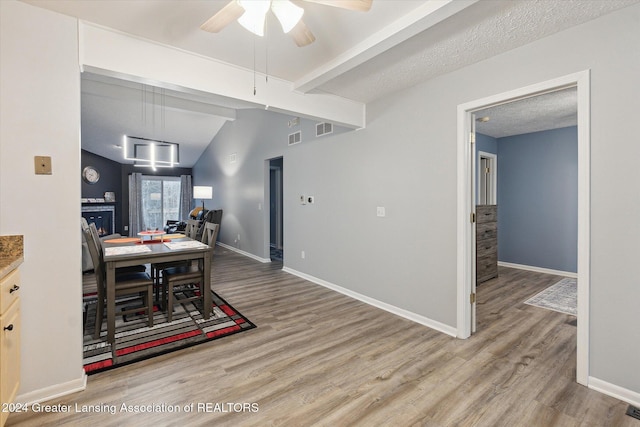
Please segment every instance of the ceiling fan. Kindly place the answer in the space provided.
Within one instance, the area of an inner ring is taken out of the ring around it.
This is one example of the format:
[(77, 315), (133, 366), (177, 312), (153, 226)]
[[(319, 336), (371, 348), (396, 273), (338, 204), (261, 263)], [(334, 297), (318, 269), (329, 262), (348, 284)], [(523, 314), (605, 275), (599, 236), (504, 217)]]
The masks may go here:
[[(244, 27), (255, 34), (260, 36), (264, 35), (265, 20), (267, 12), (271, 10), (279, 21), (285, 33), (289, 33), (298, 47), (302, 47), (315, 42), (315, 37), (302, 20), (304, 9), (287, 0), (232, 0), (222, 9), (199, 27), (208, 32), (217, 33), (233, 21), (237, 20)], [(359, 11), (369, 11), (373, 0), (303, 0), (308, 2), (332, 6), (344, 9)]]

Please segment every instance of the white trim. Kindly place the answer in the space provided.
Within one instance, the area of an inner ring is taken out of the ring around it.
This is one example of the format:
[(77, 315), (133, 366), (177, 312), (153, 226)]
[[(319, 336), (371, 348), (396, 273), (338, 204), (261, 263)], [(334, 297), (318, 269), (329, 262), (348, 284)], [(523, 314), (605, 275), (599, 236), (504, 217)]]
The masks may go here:
[(283, 271), (299, 277), (337, 292), (396, 315), (454, 337), (456, 336), (456, 328), (428, 318), (367, 296), (342, 287), (299, 271), (287, 267), (283, 267)]
[[(264, 73), (231, 64), (165, 44), (85, 21), (79, 20), (79, 67), (88, 72), (140, 82), (147, 82), (168, 89), (180, 88), (184, 91), (203, 92), (227, 99), (243, 101), (250, 107), (264, 107), (274, 111), (286, 113), (295, 112), (293, 115), (324, 120), (351, 128), (364, 128), (366, 124), (366, 107), (364, 103), (325, 93), (316, 94), (294, 91), (292, 82), (269, 75), (268, 82)], [(246, 88), (253, 86), (255, 80), (257, 87), (255, 95)]]
[(216, 246), (217, 245), (235, 252), (253, 259), (258, 261), (262, 263), (270, 263), (271, 261), (270, 259), (264, 258), (258, 256), (226, 244), (220, 242), (216, 242)]
[(87, 385), (87, 376), (84, 370), (82, 370), (80, 378), (63, 383), (57, 384), (37, 390), (36, 390), (17, 396), (15, 401), (22, 404), (29, 404), (38, 403), (51, 400), (85, 390)]
[(589, 377), (588, 381), (589, 383), (589, 388), (628, 403), (636, 407), (640, 407), (640, 393), (621, 387), (594, 377)]
[(458, 105), (457, 112), (457, 179), (458, 183), (457, 236), (457, 337), (468, 338), (471, 333), (471, 308), (469, 302), (469, 296), (475, 276), (472, 267), (471, 250), (473, 239), (469, 213), (474, 211), (468, 194), (476, 194), (471, 185), (473, 181), (471, 174), (472, 160), (469, 153), (467, 137), (471, 129), (470, 118), (471, 113), (488, 107), (551, 92), (570, 87), (577, 87), (578, 121), (578, 307), (576, 379), (578, 383), (589, 386), (589, 347), (590, 263), (590, 70), (585, 70), (576, 73)]
[(562, 276), (572, 278), (578, 278), (578, 273), (564, 271), (545, 268), (541, 267), (525, 265), (506, 262), (498, 261), (498, 266), (536, 272), (542, 273)]
[[(478, 159), (482, 158), (491, 159), (491, 169), (490, 173), (491, 185), (491, 202), (486, 204), (490, 205), (497, 204), (497, 169), (498, 157), (496, 154), (482, 151), (478, 150)], [(480, 179), (481, 172), (478, 164), (476, 175), (476, 186)], [(476, 203), (481, 204), (481, 202), (479, 201)]]

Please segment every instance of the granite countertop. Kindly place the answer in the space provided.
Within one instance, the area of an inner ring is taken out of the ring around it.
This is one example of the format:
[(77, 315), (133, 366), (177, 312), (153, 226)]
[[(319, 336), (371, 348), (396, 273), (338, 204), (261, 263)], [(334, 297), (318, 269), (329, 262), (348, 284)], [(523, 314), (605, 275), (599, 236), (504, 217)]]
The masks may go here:
[(15, 235), (13, 236), (0, 236), (0, 281), (24, 261), (23, 242), (23, 235)]

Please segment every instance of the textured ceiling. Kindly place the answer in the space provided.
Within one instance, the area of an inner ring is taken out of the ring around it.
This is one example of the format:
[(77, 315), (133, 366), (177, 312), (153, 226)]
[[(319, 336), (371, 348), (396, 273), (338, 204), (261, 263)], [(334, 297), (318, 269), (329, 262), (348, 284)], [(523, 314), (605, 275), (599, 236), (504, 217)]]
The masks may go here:
[[(417, 0), (374, 0), (370, 12), (362, 13), (296, 0), (305, 10), (304, 21), (318, 39), (312, 45), (299, 49), (271, 18), (266, 38), (256, 38), (234, 22), (219, 33), (211, 34), (198, 29), (201, 24), (227, 4), (228, 0), (118, 0), (104, 1), (82, 0), (21, 0), (28, 3), (106, 27), (213, 58), (233, 65), (279, 77), (291, 82), (291, 86), (314, 92), (324, 92), (366, 103), (531, 42), (640, 1), (633, 0), (443, 0), (436, 2)], [(85, 93), (83, 83), (82, 126), (83, 147), (106, 140), (113, 146), (109, 133), (116, 135), (133, 126), (119, 111), (139, 111), (139, 100), (128, 99), (135, 105), (124, 106), (124, 100), (107, 100)], [(487, 126), (496, 128), (500, 117), (508, 117), (500, 130), (486, 129), (489, 134), (501, 136), (514, 131), (506, 126), (518, 122), (521, 134), (525, 122), (537, 122), (527, 129), (562, 127), (560, 118), (576, 115), (567, 111), (564, 101), (551, 97), (552, 101), (542, 99), (522, 101), (541, 105), (518, 108), (516, 104), (503, 106)], [(193, 125), (187, 116), (198, 122), (199, 108), (188, 108), (185, 101), (178, 103), (186, 112), (170, 111), (165, 116), (165, 132), (180, 140), (184, 159), (182, 166), (191, 167), (187, 159), (197, 159), (219, 129), (218, 125)], [(434, 18), (423, 12), (426, 6), (456, 11)], [(202, 94), (200, 102), (215, 104), (220, 100)], [(411, 32), (416, 16), (425, 29)], [(243, 104), (224, 102), (227, 107), (242, 108)], [(365, 50), (374, 39), (378, 41), (375, 49)], [(99, 154), (109, 158), (110, 150), (103, 149)], [(112, 118), (101, 116), (106, 111), (113, 111)], [(145, 132), (138, 119), (137, 133)], [(361, 60), (363, 51), (368, 59)], [(207, 115), (216, 116), (207, 109)]]
[[(476, 118), (476, 131), (483, 134), (497, 138), (573, 126), (577, 126), (577, 91), (575, 87), (528, 98), (489, 108), (475, 112)], [(481, 121), (480, 118), (488, 118), (488, 121)]]
[(543, 0), (505, 1), (481, 0), (448, 19), (381, 54), (362, 65), (337, 77), (317, 89), (351, 99), (368, 102), (435, 77), (461, 68), (595, 18), (612, 11), (638, 2), (638, 0)]

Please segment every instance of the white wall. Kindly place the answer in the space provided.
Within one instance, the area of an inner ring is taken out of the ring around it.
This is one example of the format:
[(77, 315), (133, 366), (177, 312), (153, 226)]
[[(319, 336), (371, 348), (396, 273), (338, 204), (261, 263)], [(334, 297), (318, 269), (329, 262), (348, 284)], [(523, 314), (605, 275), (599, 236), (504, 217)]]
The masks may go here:
[[(590, 375), (607, 383), (617, 385), (630, 392), (634, 399), (640, 399), (640, 372), (636, 366), (640, 351), (640, 309), (640, 288), (634, 266), (640, 255), (640, 227), (636, 226), (640, 213), (640, 199), (636, 184), (640, 178), (640, 169), (635, 165), (640, 156), (635, 117), (640, 108), (640, 49), (640, 5), (636, 5), (446, 75), (368, 105), (368, 122), (365, 130), (337, 136), (322, 143), (308, 144), (288, 154), (285, 183), (285, 263), (295, 269), (451, 326), (455, 326), (456, 300), (455, 290), (456, 274), (456, 115), (457, 105), (591, 68), (592, 217)], [(290, 202), (300, 188), (317, 195), (315, 209), (301, 209)], [(376, 206), (386, 206), (387, 218), (376, 218)], [(298, 255), (303, 248), (307, 256), (303, 261)]]
[[(368, 105), (367, 128), (284, 149), (284, 266), (454, 328), (456, 324), (456, 190), (456, 117), (458, 105), (591, 68), (592, 218), (592, 259), (590, 375), (599, 381), (620, 387), (640, 401), (640, 373), (637, 369), (637, 358), (640, 353), (640, 311), (637, 304), (640, 296), (634, 265), (640, 254), (640, 229), (636, 222), (640, 214), (640, 198), (635, 184), (640, 180), (640, 169), (635, 166), (640, 154), (635, 128), (635, 116), (640, 106), (640, 56), (637, 43), (640, 38), (640, 5), (636, 5), (432, 80)], [(234, 205), (220, 206), (232, 212), (243, 202), (245, 188), (241, 185), (234, 188), (220, 185), (237, 193)], [(298, 202), (299, 194), (315, 195), (316, 204), (301, 206)], [(376, 206), (385, 206), (387, 217), (376, 217)], [(245, 125), (240, 117), (233, 125), (239, 128)], [(236, 227), (257, 226), (240, 221)], [(260, 242), (244, 242), (249, 249)], [(262, 239), (261, 233), (252, 233), (251, 238)], [(235, 177), (233, 182), (242, 183), (242, 177)]]
[[(0, 234), (24, 234), (24, 262), (21, 268), (22, 283), (21, 292), (22, 345), (21, 352), (21, 385), (18, 396), (28, 399), (49, 396), (81, 387), (83, 383), (82, 358), (81, 262), (79, 221), (80, 213), (80, 84), (77, 54), (77, 28), (75, 20), (18, 2), (2, 0), (0, 4), (0, 192)], [(34, 175), (34, 159), (36, 155), (52, 156), (53, 175)]]

